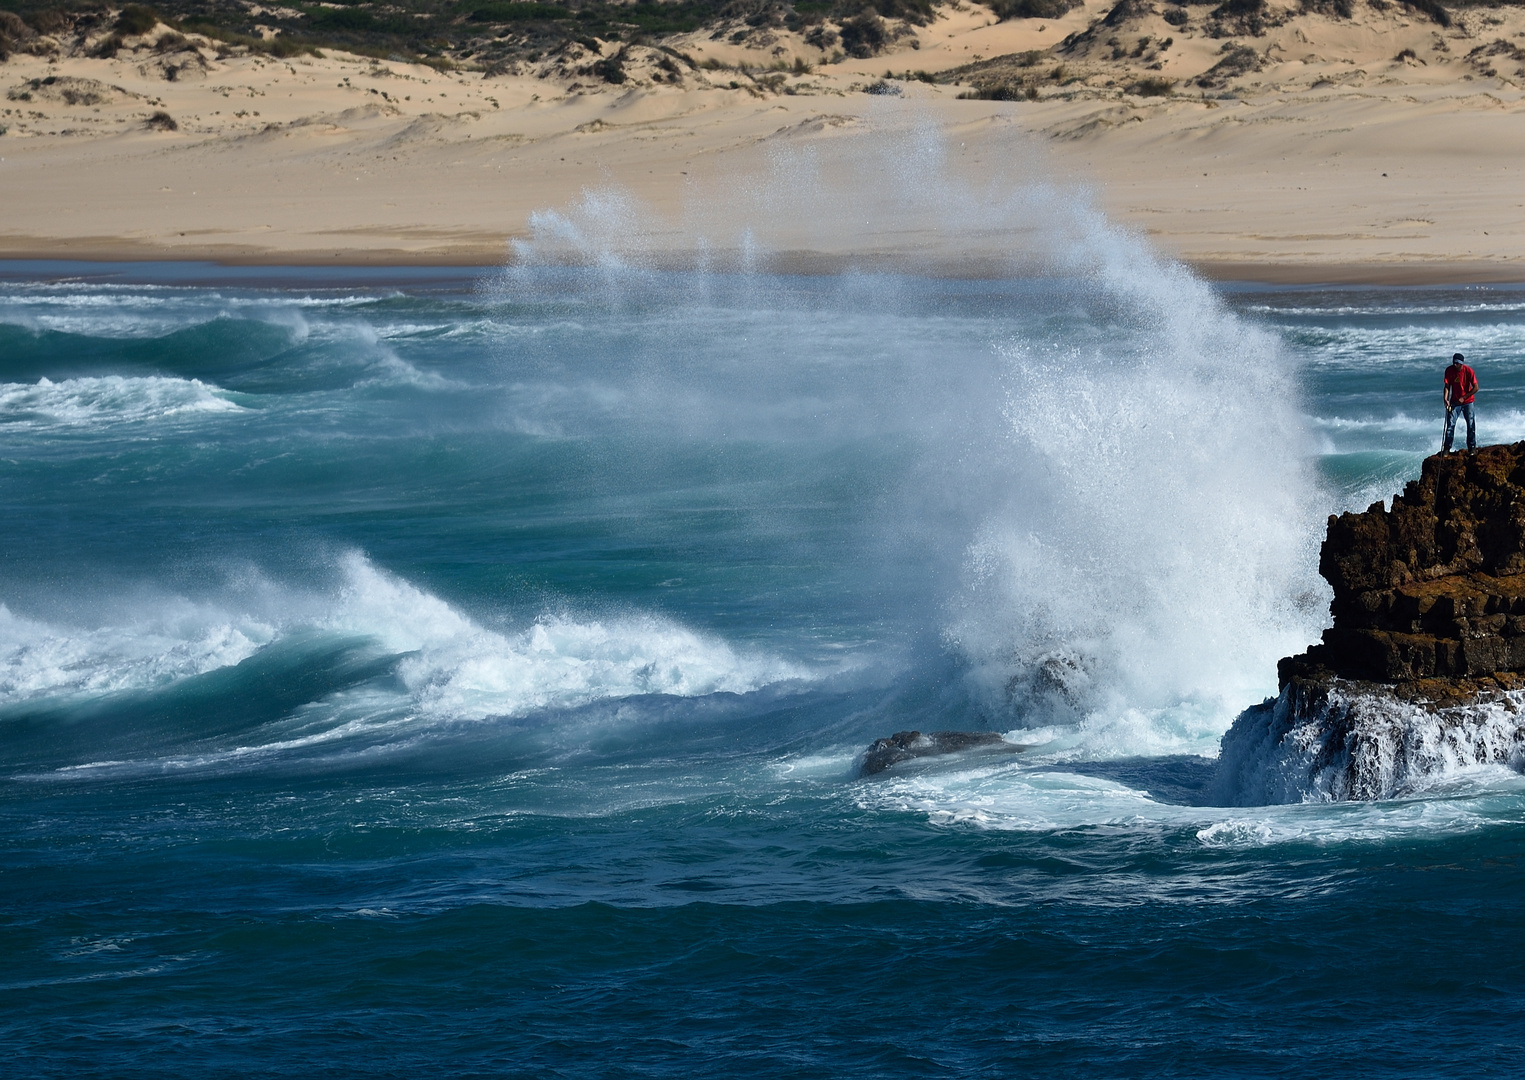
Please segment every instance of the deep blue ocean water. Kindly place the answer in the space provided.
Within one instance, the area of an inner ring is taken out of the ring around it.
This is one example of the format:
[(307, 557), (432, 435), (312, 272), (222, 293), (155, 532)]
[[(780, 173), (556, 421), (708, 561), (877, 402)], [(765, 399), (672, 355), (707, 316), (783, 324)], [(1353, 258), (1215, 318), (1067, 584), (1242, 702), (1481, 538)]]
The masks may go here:
[[(1317, 638), (1329, 598), (1315, 572), (1324, 515), (1391, 495), (1438, 446), (1440, 368), (1458, 348), (1477, 363), (1482, 441), (1525, 439), (1525, 291), (1211, 288), (1147, 261), (1086, 276), (965, 281), (873, 274), (807, 277), (598, 268), (405, 274), (43, 265), (0, 266), (0, 1074), (8, 1076), (1359, 1076), (1525, 1075), (1525, 780), (1511, 770), (1457, 771), (1390, 803), (1207, 806), (1218, 739), (1238, 711), (1275, 692), (1275, 660)], [(1026, 753), (858, 780), (854, 758), (876, 736), (945, 728), (1007, 731)]]

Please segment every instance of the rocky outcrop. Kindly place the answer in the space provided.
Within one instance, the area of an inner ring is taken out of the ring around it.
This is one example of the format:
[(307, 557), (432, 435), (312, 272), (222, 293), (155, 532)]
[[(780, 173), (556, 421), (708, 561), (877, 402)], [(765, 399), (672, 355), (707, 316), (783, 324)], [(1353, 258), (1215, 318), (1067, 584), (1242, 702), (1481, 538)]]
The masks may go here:
[(1379, 799), (1408, 793), (1454, 771), (1488, 765), (1525, 768), (1525, 447), (1524, 443), (1427, 458), (1419, 477), (1391, 502), (1330, 518), (1318, 568), (1333, 588), (1332, 625), (1318, 644), (1279, 663), (1280, 695), (1242, 713), (1223, 740), (1214, 801), (1247, 804), (1306, 800)]
[[(1420, 478), (1409, 483), (1388, 509), (1378, 502), (1364, 512), (1331, 516), (1318, 568), (1333, 588), (1333, 625), (1308, 652), (1282, 661), (1279, 670), (1282, 685), (1295, 678), (1326, 674), (1399, 685), (1445, 680), (1479, 680), (1513, 690), (1525, 682), (1525, 594), (1525, 444), (1484, 447), (1475, 454), (1434, 455), (1424, 462)], [(1423, 696), (1427, 687), (1405, 687)]]
[(902, 731), (886, 738), (878, 739), (865, 751), (858, 768), (858, 775), (864, 777), (876, 775), (905, 762), (921, 759), (979, 755), (1001, 755), (1021, 752), (1026, 747), (1005, 741), (998, 733), (944, 731), (936, 732)]

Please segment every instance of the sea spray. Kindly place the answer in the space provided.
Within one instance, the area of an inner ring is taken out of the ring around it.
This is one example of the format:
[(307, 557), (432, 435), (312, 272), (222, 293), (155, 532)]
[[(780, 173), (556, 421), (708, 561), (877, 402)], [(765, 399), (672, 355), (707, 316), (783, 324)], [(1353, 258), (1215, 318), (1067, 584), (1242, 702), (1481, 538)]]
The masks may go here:
[(1272, 336), (1235, 318), (1200, 282), (1136, 249), (1131, 255), (1137, 278), (1117, 269), (1130, 245), (1116, 237), (1103, 271), (1088, 282), (1099, 300), (1123, 300), (1107, 335), (1017, 339), (1006, 347), (1005, 453), (1013, 460), (1013, 495), (986, 517), (970, 550), (969, 580), (948, 634), (972, 661), (974, 678), (1025, 727), (1067, 719), (1102, 726), (1130, 711), (1217, 703), (1201, 720), (1208, 735), (1274, 681), (1276, 659), (1317, 636), (1328, 592), (1313, 573), (1315, 525), (1321, 506), (1288, 357)]
[[(1239, 710), (1274, 686), (1275, 660), (1318, 636), (1328, 592), (1314, 572), (1316, 526), (1328, 503), (1312, 467), (1314, 441), (1302, 416), (1294, 359), (1274, 335), (1236, 316), (1207, 284), (1106, 219), (1081, 192), (1044, 176), (1040, 154), (1018, 138), (1003, 146), (1009, 169), (971, 180), (953, 143), (925, 126), (891, 135), (871, 130), (828, 140), (808, 125), (772, 141), (744, 182), (696, 181), (676, 223), (617, 191), (590, 191), (565, 209), (537, 217), (496, 287), (503, 302), (543, 298), (559, 264), (589, 266), (609, 304), (668, 286), (658, 268), (684, 266), (682, 303), (789, 309), (800, 302), (768, 277), (705, 272), (836, 261), (858, 269), (835, 280), (837, 299), (886, 337), (861, 343), (874, 356), (857, 412), (917, 439), (919, 459), (879, 523), (886, 562), (937, 586), (921, 597), (947, 648), (963, 660), (978, 722), (1041, 729), (1082, 753), (1214, 752), (1215, 738)], [(913, 302), (917, 280), (904, 272), (938, 265), (954, 248), (997, 275), (1031, 312), (990, 341), (984, 358), (903, 357), (888, 345), (896, 313)], [(734, 433), (770, 394), (738, 395), (722, 413)], [(646, 367), (665, 391), (678, 392), (669, 360)], [(767, 374), (738, 371), (740, 384), (767, 384)], [(874, 381), (897, 387), (898, 401), (879, 395)]]
[[(1048, 173), (1040, 144), (1020, 133), (988, 135), (989, 154), (1002, 163), (995, 169), (980, 169), (933, 124), (833, 124), (845, 118), (819, 117), (783, 130), (749, 153), (734, 155), (723, 172), (697, 171), (685, 182), (678, 207), (654, 207), (615, 183), (589, 185), (562, 207), (539, 209), (530, 216), (528, 235), (509, 240), (507, 266), (483, 285), (489, 293), (510, 297), (536, 291), (537, 274), (522, 272), (573, 266), (604, 272), (606, 286), (616, 293), (653, 271), (687, 269), (738, 275), (802, 271), (981, 274), (996, 277), (1067, 276), (1096, 257), (1089, 231), (1103, 217), (1091, 207), (1089, 192), (1073, 183), (1059, 183)], [(703, 296), (703, 282), (692, 282), (691, 296)]]

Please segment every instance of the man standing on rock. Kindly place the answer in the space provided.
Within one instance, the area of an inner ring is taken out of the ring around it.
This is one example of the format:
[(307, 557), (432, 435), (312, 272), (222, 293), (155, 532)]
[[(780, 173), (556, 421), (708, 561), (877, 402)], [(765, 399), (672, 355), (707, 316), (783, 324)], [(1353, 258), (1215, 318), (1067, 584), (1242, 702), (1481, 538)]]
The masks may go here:
[(1467, 422), (1467, 451), (1473, 453), (1476, 449), (1476, 438), (1473, 405), (1478, 383), (1474, 370), (1464, 363), (1464, 355), (1458, 352), (1453, 355), (1452, 362), (1444, 372), (1443, 395), (1446, 412), (1442, 453), (1449, 453), (1452, 447), (1455, 424), (1455, 413), (1459, 409)]

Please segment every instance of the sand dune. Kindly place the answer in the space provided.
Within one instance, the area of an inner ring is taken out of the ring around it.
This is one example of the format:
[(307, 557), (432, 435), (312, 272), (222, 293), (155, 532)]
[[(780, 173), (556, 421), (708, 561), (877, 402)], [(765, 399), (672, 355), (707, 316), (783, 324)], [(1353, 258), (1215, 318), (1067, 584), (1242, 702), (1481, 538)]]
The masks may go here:
[[(153, 33), (114, 59), (16, 54), (0, 70), (0, 254), (7, 257), (212, 259), (269, 262), (500, 262), (537, 210), (571, 205), (588, 189), (619, 191), (641, 212), (648, 247), (691, 245), (695, 192), (705, 192), (712, 229), (733, 188), (780, 146), (845, 147), (872, 131), (892, 145), (918, 131), (940, 131), (952, 176), (1043, 180), (1090, 191), (1108, 213), (1212, 274), (1282, 280), (1516, 280), (1525, 278), (1525, 50), (1525, 10), (1468, 9), (1447, 29), (1399, 5), (1359, 8), (1351, 18), (1283, 12), (1252, 28), (1209, 21), (1205, 9), (1091, 2), (1056, 21), (996, 22), (984, 7), (951, 8), (887, 55), (793, 69), (822, 54), (783, 32), (763, 51), (692, 36), (669, 43), (689, 61), (659, 71), (662, 53), (636, 51), (624, 86), (543, 69), (490, 75), (333, 54), (322, 58), (222, 55), (195, 39), (171, 54), (153, 50)], [(781, 233), (776, 241), (802, 262), (918, 252), (974, 267), (1011, 249), (1010, 234), (939, 236), (937, 221), (869, 220), (829, 236)], [(968, 100), (971, 85), (998, 83), (1022, 101)], [(913, 72), (957, 72), (958, 85), (897, 78)]]

